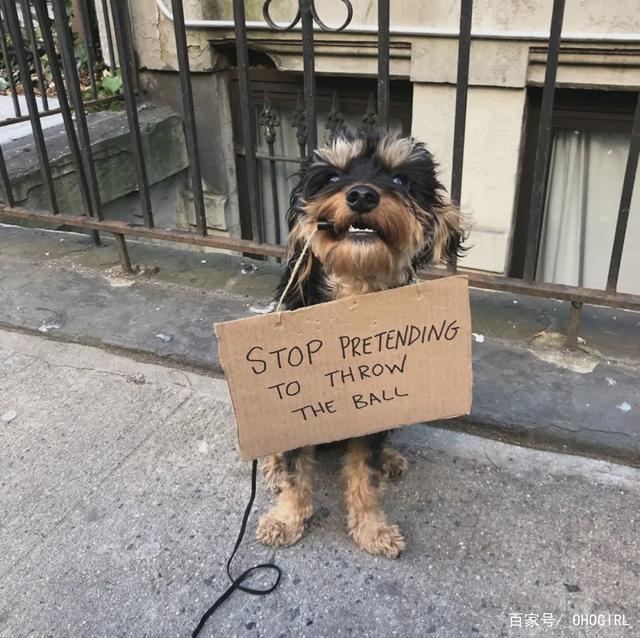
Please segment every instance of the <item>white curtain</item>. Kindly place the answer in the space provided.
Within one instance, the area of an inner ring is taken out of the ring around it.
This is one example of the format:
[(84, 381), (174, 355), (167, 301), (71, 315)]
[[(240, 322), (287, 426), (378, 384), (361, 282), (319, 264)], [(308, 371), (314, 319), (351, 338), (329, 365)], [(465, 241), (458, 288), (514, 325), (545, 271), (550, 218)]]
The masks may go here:
[[(601, 289), (605, 288), (629, 144), (629, 134), (585, 130), (557, 129), (554, 133), (537, 275), (543, 281)], [(640, 194), (632, 199), (617, 289), (621, 292), (640, 294)], [(640, 191), (640, 178), (637, 178), (635, 192)]]

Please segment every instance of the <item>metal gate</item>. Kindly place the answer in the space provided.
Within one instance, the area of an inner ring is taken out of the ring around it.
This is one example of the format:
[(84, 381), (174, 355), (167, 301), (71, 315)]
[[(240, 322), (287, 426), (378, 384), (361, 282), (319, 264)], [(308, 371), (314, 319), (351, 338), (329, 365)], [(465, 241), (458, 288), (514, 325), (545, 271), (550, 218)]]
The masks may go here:
[[(110, 233), (116, 238), (123, 267), (130, 270), (126, 236), (169, 241), (277, 257), (284, 257), (284, 246), (264, 243), (259, 212), (258, 163), (295, 162), (301, 158), (281, 157), (256, 151), (256, 122), (250, 104), (249, 52), (244, 0), (233, 0), (233, 21), (228, 26), (234, 29), (244, 166), (247, 186), (246, 202), (252, 239), (208, 235), (186, 34), (187, 28), (181, 0), (171, 0), (171, 10), (160, 0), (156, 3), (173, 23), (182, 93), (184, 126), (197, 231), (157, 228), (154, 221), (136, 104), (137, 77), (129, 11), (126, 0), (99, 0), (106, 19), (109, 61), (117, 60), (122, 80), (122, 97), (114, 96), (107, 100), (123, 99), (126, 109), (131, 147), (135, 162), (138, 191), (144, 224), (134, 225), (104, 218), (87, 127), (86, 108), (105, 101), (98, 99), (93, 71), (98, 49), (88, 25), (91, 3), (81, 2), (81, 18), (87, 28), (86, 47), (89, 97), (83, 99), (79, 70), (74, 57), (74, 45), (64, 0), (2, 0), (0, 31), (4, 75), (8, 78), (14, 98), (15, 116), (0, 122), (0, 126), (22, 121), (30, 121), (41, 173), (49, 202), (48, 211), (29, 210), (15, 206), (7, 168), (0, 147), (0, 176), (6, 204), (0, 206), (0, 219), (70, 226), (90, 230), (98, 243), (100, 233)], [(606, 286), (604, 291), (535, 281), (551, 136), (551, 122), (558, 65), (565, 0), (554, 0), (550, 29), (524, 263), (524, 275), (521, 280), (467, 271), (471, 286), (571, 301), (572, 312), (568, 329), (568, 346), (576, 346), (583, 303), (640, 310), (640, 296), (617, 292), (617, 283), (640, 149), (640, 101), (636, 107)], [(310, 157), (318, 144), (316, 125), (316, 83), (314, 59), (314, 34), (317, 30), (338, 32), (350, 29), (353, 10), (350, 0), (341, 0), (347, 13), (343, 24), (333, 28), (323, 23), (313, 0), (299, 0), (297, 13), (288, 25), (277, 24), (270, 16), (271, 0), (263, 1), (264, 23), (250, 27), (298, 33), (303, 65), (304, 92), (299, 141), (302, 153)], [(62, 115), (69, 146), (80, 184), (86, 215), (75, 216), (60, 213), (40, 118), (58, 113)], [(457, 76), (451, 186), (451, 198), (459, 203), (462, 186), (473, 0), (460, 0)], [(390, 0), (378, 0), (378, 62), (377, 93), (371, 118), (377, 127), (388, 128), (390, 115)], [(43, 112), (39, 111), (31, 72), (42, 87), (41, 52), (47, 56), (60, 107), (49, 108), (43, 95)], [(23, 114), (16, 99), (16, 78), (21, 83), (28, 112)], [(448, 276), (453, 270), (432, 269), (422, 274), (428, 277)], [(37, 24), (44, 52), (38, 50), (34, 28)]]

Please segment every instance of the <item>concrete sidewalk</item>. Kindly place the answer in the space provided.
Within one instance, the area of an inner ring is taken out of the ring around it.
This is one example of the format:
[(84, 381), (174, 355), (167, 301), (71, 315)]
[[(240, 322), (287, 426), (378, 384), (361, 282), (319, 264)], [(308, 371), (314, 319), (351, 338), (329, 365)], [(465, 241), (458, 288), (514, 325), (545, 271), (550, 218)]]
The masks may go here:
[[(223, 567), (236, 535), (249, 488), (249, 466), (240, 462), (234, 448), (233, 420), (224, 381), (170, 367), (145, 364), (96, 349), (0, 330), (0, 637), (188, 637), (203, 610), (227, 587)], [(214, 616), (203, 635), (309, 637), (346, 636), (432, 636), (444, 638), (527, 636), (632, 638), (640, 625), (640, 471), (604, 462), (515, 447), (463, 434), (417, 426), (396, 432), (395, 440), (411, 461), (409, 474), (389, 491), (388, 512), (405, 530), (409, 548), (396, 562), (361, 553), (346, 536), (336, 447), (321, 451), (315, 515), (307, 535), (296, 547), (274, 554), (285, 575), (279, 589), (264, 599), (237, 593)], [(236, 569), (270, 559), (273, 553), (252, 541), (255, 512)], [(581, 614), (600, 614), (602, 623), (613, 622), (615, 613), (630, 626), (579, 626)], [(260, 488), (256, 510), (263, 510), (268, 498)], [(537, 623), (539, 627), (525, 628), (526, 614)]]

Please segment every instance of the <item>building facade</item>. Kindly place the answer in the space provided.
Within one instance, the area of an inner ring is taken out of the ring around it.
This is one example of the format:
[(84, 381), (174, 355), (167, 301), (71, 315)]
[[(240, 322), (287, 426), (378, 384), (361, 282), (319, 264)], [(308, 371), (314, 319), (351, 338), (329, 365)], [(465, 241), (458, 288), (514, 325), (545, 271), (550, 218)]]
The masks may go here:
[[(640, 0), (567, 0), (553, 115), (553, 134), (536, 276), (544, 281), (604, 289), (640, 78)], [(516, 276), (522, 273), (533, 164), (552, 3), (533, 0), (476, 0), (474, 4), (461, 206), (474, 221), (464, 267)], [(248, 226), (243, 213), (242, 137), (239, 129), (231, 3), (214, 0), (185, 0), (190, 62), (193, 76), (204, 183), (212, 232), (243, 234)], [(424, 141), (439, 161), (443, 183), (449, 184), (453, 137), (459, 4), (446, 1), (397, 0), (391, 4), (391, 128)], [(281, 243), (286, 232), (284, 216), (298, 156), (302, 56), (299, 31), (280, 32), (264, 29), (263, 0), (246, 3), (251, 73), (251, 99), (255, 109), (259, 151), (292, 158), (290, 163), (280, 163), (272, 176), (269, 161), (259, 161), (263, 230), (266, 241)], [(318, 78), (318, 138), (327, 143), (341, 126), (359, 127), (372, 124), (377, 67), (377, 2), (366, 0), (353, 3), (353, 20), (343, 33), (316, 32), (315, 61)], [(180, 111), (180, 95), (170, 2), (163, 0), (131, 0), (132, 24), (141, 83), (150, 100), (168, 103)], [(640, 196), (632, 203), (618, 286), (619, 291), (640, 294)], [(333, 26), (343, 22), (346, 10), (343, 0), (315, 2), (322, 21)], [(282, 0), (269, 7), (276, 22), (290, 22), (296, 13), (297, 2)]]

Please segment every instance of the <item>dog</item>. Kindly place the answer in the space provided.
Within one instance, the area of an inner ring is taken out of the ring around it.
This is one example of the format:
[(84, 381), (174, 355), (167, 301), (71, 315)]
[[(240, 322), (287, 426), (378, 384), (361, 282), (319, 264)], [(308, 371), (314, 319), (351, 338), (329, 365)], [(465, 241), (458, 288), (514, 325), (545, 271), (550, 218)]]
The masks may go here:
[[(335, 139), (331, 146), (317, 150), (298, 173), (298, 182), (292, 191), (287, 219), (289, 227), (287, 262), (277, 293), (285, 308), (290, 310), (351, 296), (398, 287), (413, 281), (418, 268), (427, 264), (454, 263), (463, 251), (462, 243), (466, 236), (465, 222), (458, 207), (451, 202), (437, 175), (437, 165), (427, 147), (416, 140), (378, 132), (352, 134), (347, 132)], [(398, 525), (387, 521), (381, 504), (386, 480), (399, 478), (408, 468), (407, 460), (387, 443), (388, 431), (347, 440), (343, 472), (346, 485), (347, 529), (358, 546), (369, 553), (394, 558), (405, 548), (405, 540)], [(312, 476), (315, 463), (313, 445), (268, 457), (262, 467), (266, 485), (278, 495), (276, 505), (260, 518), (255, 537), (262, 543), (274, 547), (293, 545), (302, 537), (306, 522), (312, 515)]]

